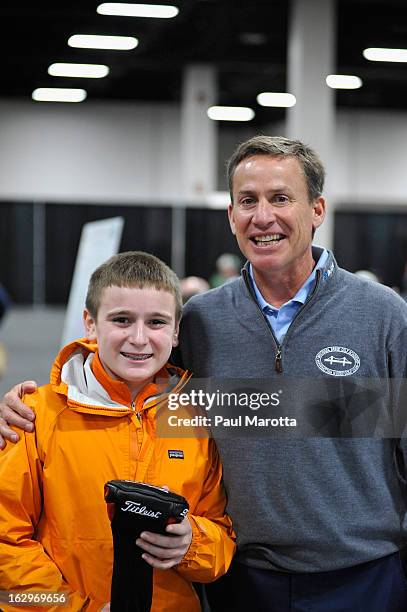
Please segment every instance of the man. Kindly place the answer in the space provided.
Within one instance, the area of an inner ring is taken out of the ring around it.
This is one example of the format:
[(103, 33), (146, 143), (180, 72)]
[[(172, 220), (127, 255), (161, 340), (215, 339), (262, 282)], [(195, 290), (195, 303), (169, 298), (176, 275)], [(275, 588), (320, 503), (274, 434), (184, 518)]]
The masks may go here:
[[(384, 379), (388, 383), (406, 379), (407, 307), (391, 290), (356, 277), (339, 268), (330, 252), (312, 246), (312, 236), (325, 218), (325, 200), (322, 196), (324, 169), (316, 153), (302, 143), (278, 137), (257, 136), (238, 146), (227, 167), (232, 201), (228, 210), (230, 226), (247, 261), (241, 278), (189, 301), (185, 309), (180, 342), (183, 362), (198, 377), (265, 379), (272, 381), (308, 380), (310, 388), (320, 382)], [(402, 459), (405, 445), (393, 439), (321, 437), (290, 439), (241, 437), (237, 439), (219, 437), (218, 444), (224, 464), (224, 479), (228, 495), (228, 507), (238, 538), (238, 549), (223, 610), (342, 612), (400, 612), (407, 609), (407, 583), (401, 569), (399, 551), (406, 543), (406, 500)], [(399, 387), (395, 385), (389, 414), (395, 409)], [(22, 414), (15, 392), (6, 398)], [(5, 408), (2, 414), (11, 420), (10, 410)], [(298, 402), (300, 408), (303, 388), (299, 387)]]

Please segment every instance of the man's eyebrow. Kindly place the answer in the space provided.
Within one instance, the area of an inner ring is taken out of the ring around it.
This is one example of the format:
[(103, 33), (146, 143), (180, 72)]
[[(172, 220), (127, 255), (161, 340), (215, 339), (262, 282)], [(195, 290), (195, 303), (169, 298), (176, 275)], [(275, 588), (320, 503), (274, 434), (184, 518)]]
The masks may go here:
[[(267, 189), (267, 192), (278, 193), (278, 192), (291, 191), (289, 185), (285, 184), (280, 184)], [(254, 193), (256, 193), (256, 188), (251, 188), (253, 189), (243, 189), (238, 191), (237, 195), (239, 196), (246, 195), (250, 195)]]
[(253, 189), (247, 189), (245, 190), (239, 190), (238, 192), (238, 196), (243, 195), (249, 195), (255, 192), (255, 190)]

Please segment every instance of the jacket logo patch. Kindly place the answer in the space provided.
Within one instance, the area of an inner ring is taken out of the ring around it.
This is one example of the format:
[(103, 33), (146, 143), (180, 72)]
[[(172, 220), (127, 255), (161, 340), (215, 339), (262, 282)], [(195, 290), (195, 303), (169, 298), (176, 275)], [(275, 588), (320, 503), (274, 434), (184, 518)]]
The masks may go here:
[(181, 450), (168, 450), (168, 455), (171, 460), (171, 458), (178, 459), (184, 459), (184, 452)]
[(319, 351), (315, 358), (316, 366), (323, 372), (332, 376), (349, 376), (356, 372), (360, 366), (360, 358), (355, 352), (348, 348), (337, 346), (330, 346)]

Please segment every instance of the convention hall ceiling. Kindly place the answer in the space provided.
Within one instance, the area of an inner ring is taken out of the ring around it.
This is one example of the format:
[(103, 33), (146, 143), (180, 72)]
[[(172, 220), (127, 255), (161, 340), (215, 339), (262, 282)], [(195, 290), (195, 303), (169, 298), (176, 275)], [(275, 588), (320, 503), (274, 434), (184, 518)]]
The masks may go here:
[[(256, 122), (261, 123), (282, 116), (283, 110), (256, 106), (256, 98), (261, 91), (286, 92), (286, 55), (290, 0), (157, 0), (160, 4), (175, 5), (180, 11), (173, 19), (130, 18), (98, 14), (96, 10), (102, 0), (59, 0), (51, 2), (19, 2), (4, 0), (0, 6), (2, 35), (0, 41), (3, 57), (0, 98), (31, 99), (31, 92), (38, 87), (81, 87), (87, 90), (87, 100), (109, 101), (114, 100), (180, 102), (183, 70), (187, 64), (208, 63), (216, 67), (219, 87), (218, 104), (256, 107)], [(337, 0), (336, 59), (335, 73), (357, 75), (363, 80), (361, 89), (336, 91), (337, 105), (342, 108), (403, 110), (407, 108), (407, 63), (369, 62), (361, 53), (367, 47), (407, 48), (407, 0)], [(116, 51), (81, 49), (68, 46), (67, 40), (73, 34), (98, 34), (136, 37), (140, 42), (134, 50)], [(50, 76), (47, 72), (49, 65), (55, 62), (94, 63), (108, 65), (110, 72), (106, 78), (86, 79)]]

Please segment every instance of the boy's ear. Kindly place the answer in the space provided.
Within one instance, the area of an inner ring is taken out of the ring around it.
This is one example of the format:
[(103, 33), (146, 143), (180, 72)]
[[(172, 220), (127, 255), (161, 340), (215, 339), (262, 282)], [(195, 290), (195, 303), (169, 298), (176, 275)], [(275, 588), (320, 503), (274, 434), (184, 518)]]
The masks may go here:
[(87, 339), (92, 341), (97, 340), (96, 329), (96, 323), (94, 319), (90, 313), (87, 309), (84, 309), (83, 316)]
[(178, 322), (175, 327), (173, 334), (172, 346), (174, 347), (178, 346), (179, 342), (179, 322)]

